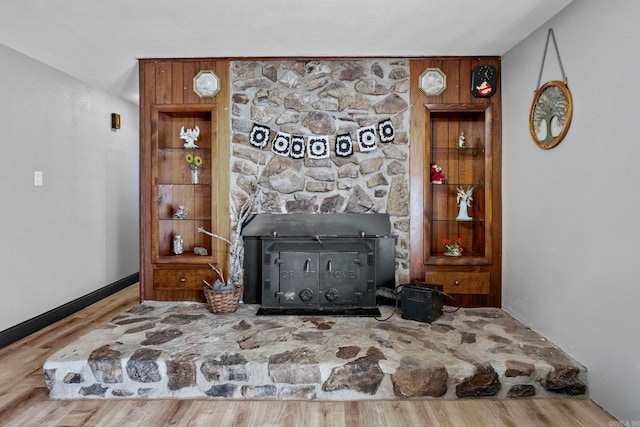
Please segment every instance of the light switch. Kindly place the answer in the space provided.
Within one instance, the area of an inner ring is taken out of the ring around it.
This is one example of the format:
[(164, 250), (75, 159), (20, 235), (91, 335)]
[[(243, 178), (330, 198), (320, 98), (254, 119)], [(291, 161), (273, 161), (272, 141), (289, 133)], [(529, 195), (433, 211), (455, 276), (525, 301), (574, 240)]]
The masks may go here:
[(34, 186), (43, 186), (43, 172), (41, 171), (34, 171)]

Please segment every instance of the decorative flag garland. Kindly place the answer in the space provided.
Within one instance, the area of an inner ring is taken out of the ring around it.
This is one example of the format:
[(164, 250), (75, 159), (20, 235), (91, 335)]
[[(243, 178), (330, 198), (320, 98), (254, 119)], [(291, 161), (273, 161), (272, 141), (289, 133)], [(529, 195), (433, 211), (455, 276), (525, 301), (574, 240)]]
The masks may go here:
[(307, 150), (308, 156), (312, 159), (322, 159), (329, 158), (330, 154), (329, 145), (329, 136), (313, 136), (307, 138)]
[(337, 156), (343, 157), (347, 157), (353, 155), (353, 143), (350, 134), (343, 134), (337, 136), (336, 141), (335, 151)]
[[(277, 155), (301, 160), (306, 155), (312, 159), (325, 159), (330, 157), (330, 137), (326, 135), (301, 136), (278, 131), (272, 141), (271, 151)], [(378, 137), (381, 143), (394, 142), (395, 132), (391, 119), (387, 119), (376, 124), (356, 129), (356, 140), (361, 153), (376, 150)], [(249, 141), (251, 145), (261, 149), (267, 146), (270, 141), (271, 129), (267, 126), (255, 123), (251, 129)], [(353, 155), (354, 151), (354, 143), (350, 133), (336, 135), (335, 150), (336, 156), (345, 157)]]
[(272, 144), (272, 151), (276, 154), (282, 156), (289, 157), (291, 150), (291, 135), (283, 132), (278, 132)]
[(256, 124), (254, 124), (250, 136), (250, 143), (254, 146), (259, 147), (257, 148), (262, 148), (266, 146), (269, 140), (270, 130), (268, 127)]
[(381, 142), (386, 143), (393, 142), (395, 135), (395, 131), (392, 123), (390, 119), (380, 122), (378, 128)]
[(305, 150), (305, 142), (303, 136), (294, 135), (291, 141), (291, 145), (290, 156), (295, 159), (299, 159), (304, 158)]
[(371, 151), (376, 149), (376, 129), (374, 125), (369, 125), (371, 126), (364, 127), (357, 130), (357, 140), (359, 145), (360, 151), (365, 152)]

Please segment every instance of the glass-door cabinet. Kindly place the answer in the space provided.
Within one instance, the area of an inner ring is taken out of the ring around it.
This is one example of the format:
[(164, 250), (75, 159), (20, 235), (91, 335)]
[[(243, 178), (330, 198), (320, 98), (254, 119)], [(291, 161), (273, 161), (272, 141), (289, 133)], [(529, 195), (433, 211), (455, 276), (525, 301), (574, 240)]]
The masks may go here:
[(425, 156), (428, 181), (425, 185), (425, 265), (453, 265), (462, 266), (487, 265), (491, 263), (492, 215), (492, 179), (491, 108), (488, 104), (470, 103), (466, 104), (427, 104), (426, 133), (428, 140)]
[[(140, 200), (140, 299), (144, 301), (194, 301), (205, 302), (204, 281), (211, 283), (222, 276), (227, 280), (230, 246), (222, 238), (229, 239), (230, 229), (229, 181), (230, 125), (228, 86), (229, 61), (198, 58), (168, 59), (143, 59), (139, 61), (140, 119)], [(215, 82), (219, 91), (207, 92), (200, 85), (203, 76)]]
[(155, 211), (157, 230), (154, 234), (153, 257), (156, 262), (183, 263), (201, 262), (203, 257), (210, 257), (213, 253), (212, 240), (208, 235), (197, 232), (198, 228), (212, 231), (212, 203), (214, 175), (212, 173), (212, 115), (211, 106), (203, 111), (163, 108), (157, 110), (158, 120), (156, 168), (157, 178), (153, 189), (157, 207)]
[(220, 162), (216, 131), (216, 105), (160, 105), (153, 109), (150, 144), (150, 182), (145, 184), (149, 195), (147, 205), (140, 208), (150, 219), (150, 258), (145, 270), (145, 298), (161, 300), (202, 300), (202, 291), (205, 280), (212, 284), (219, 277), (211, 266), (225, 273), (228, 246), (222, 241), (198, 230), (223, 235), (219, 225), (219, 218), (228, 216), (228, 211), (218, 202), (229, 195), (220, 193)]

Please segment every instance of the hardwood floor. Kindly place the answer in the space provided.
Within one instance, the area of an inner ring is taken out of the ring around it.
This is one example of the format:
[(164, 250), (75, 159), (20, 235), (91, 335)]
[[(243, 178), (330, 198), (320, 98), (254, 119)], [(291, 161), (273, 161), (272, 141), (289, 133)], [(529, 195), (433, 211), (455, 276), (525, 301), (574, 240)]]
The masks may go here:
[(138, 303), (138, 286), (134, 285), (15, 343), (0, 350), (0, 426), (212, 426), (405, 426), (613, 426), (619, 423), (589, 399), (461, 400), (450, 401), (432, 400), (390, 400), (330, 402), (309, 401), (183, 400), (171, 399), (87, 400), (55, 401), (49, 399), (42, 371), (44, 362), (50, 354), (102, 323)]

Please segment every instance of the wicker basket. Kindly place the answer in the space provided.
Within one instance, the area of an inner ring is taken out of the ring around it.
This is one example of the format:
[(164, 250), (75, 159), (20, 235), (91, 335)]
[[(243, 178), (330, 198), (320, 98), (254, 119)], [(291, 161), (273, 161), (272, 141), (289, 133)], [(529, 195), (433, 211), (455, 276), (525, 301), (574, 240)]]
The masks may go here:
[(204, 288), (205, 296), (210, 309), (215, 314), (221, 314), (232, 313), (236, 311), (238, 306), (239, 301), (243, 293), (244, 287), (242, 286), (237, 287), (233, 290), (224, 290), (226, 291), (214, 290), (206, 286)]

